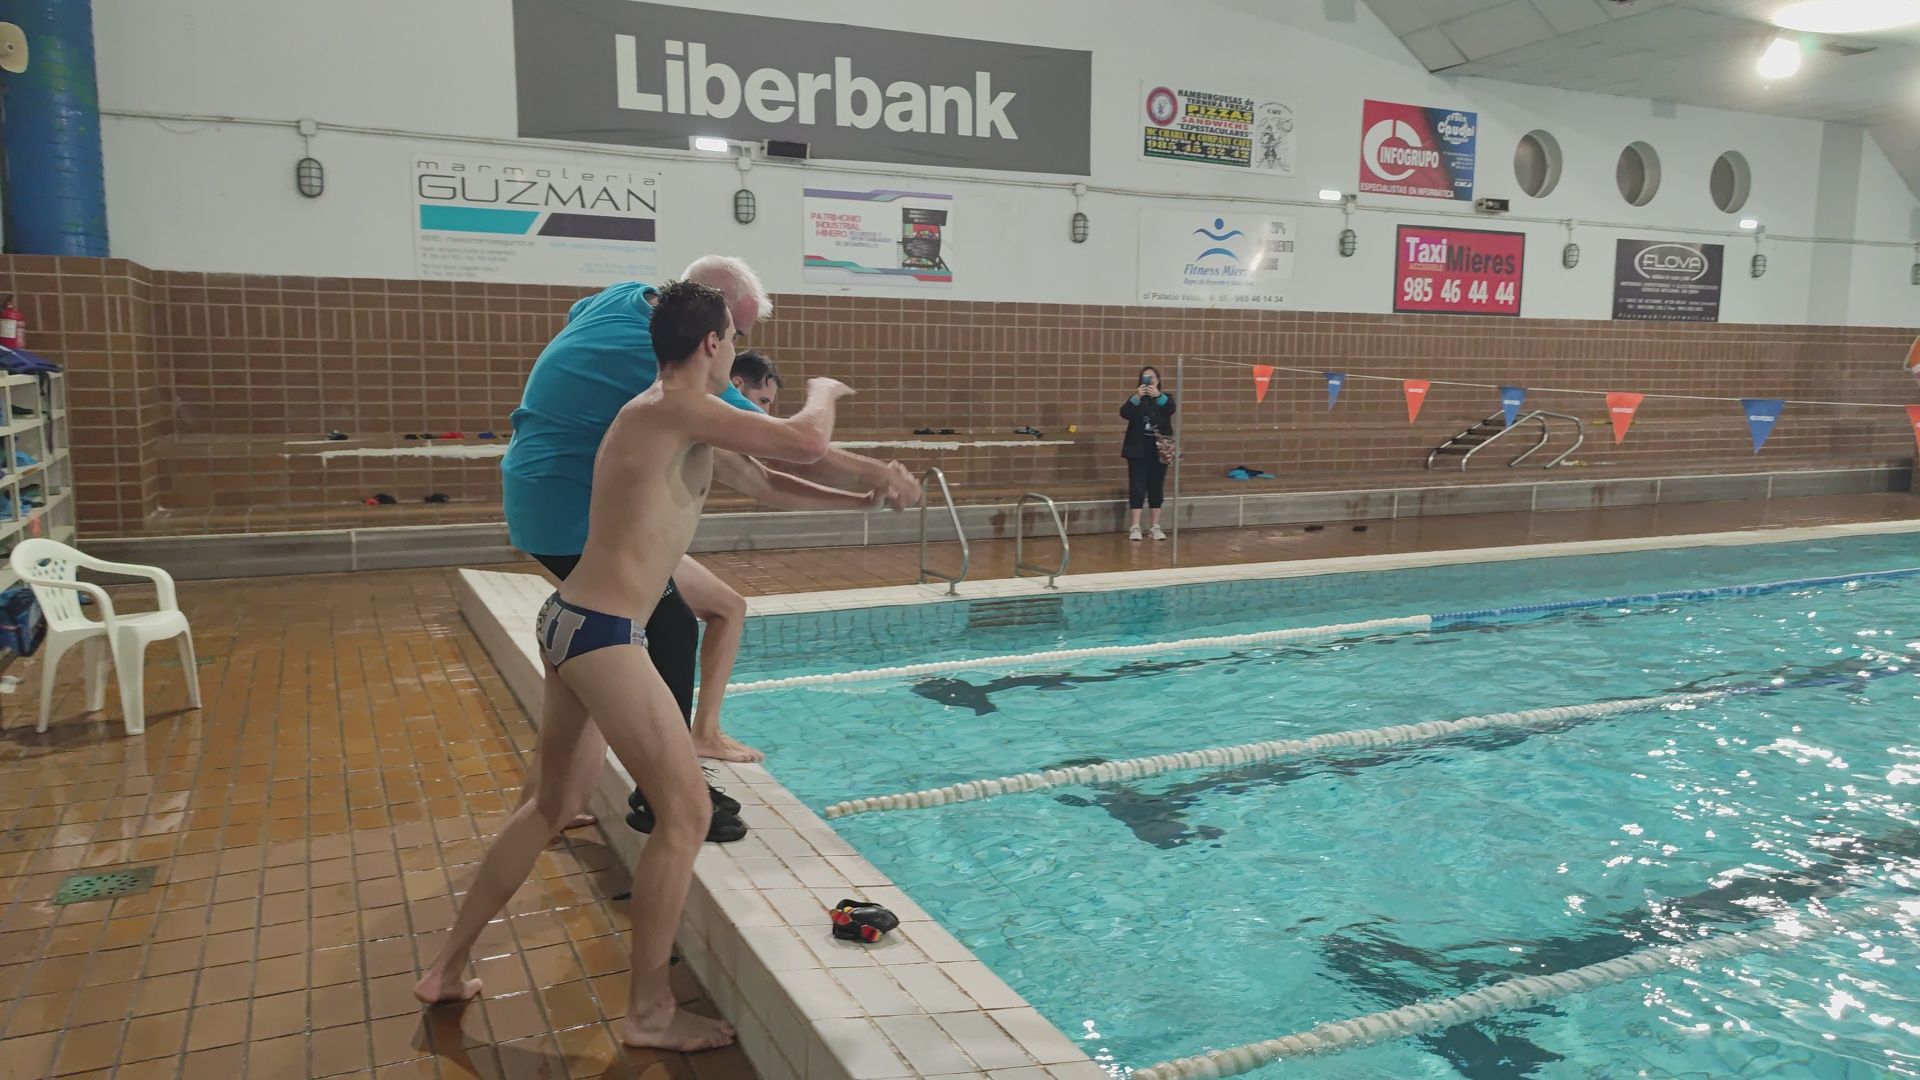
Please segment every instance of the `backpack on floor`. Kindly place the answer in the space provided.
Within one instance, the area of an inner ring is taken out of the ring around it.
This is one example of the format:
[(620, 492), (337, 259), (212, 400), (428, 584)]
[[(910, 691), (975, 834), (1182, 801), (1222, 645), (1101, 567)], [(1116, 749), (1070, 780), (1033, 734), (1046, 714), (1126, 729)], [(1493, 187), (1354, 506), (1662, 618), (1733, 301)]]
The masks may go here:
[(0, 593), (0, 647), (25, 657), (36, 651), (46, 634), (47, 623), (30, 586), (19, 585)]

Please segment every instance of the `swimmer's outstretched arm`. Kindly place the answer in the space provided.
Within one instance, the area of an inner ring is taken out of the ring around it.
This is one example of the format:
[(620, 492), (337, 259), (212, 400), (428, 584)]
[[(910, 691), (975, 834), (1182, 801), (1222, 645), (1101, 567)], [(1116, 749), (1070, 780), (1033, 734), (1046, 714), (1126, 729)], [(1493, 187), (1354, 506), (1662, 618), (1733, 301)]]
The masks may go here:
[(819, 461), (829, 453), (837, 400), (854, 392), (837, 380), (817, 378), (808, 380), (806, 404), (790, 418), (775, 418), (756, 412), (738, 409), (709, 394), (694, 395), (677, 415), (693, 440), (718, 448), (750, 456), (807, 464)]
[(870, 510), (880, 508), (885, 498), (884, 491), (856, 494), (826, 487), (768, 467), (758, 460), (730, 451), (716, 448), (713, 453), (713, 473), (719, 482), (766, 505), (788, 510)]

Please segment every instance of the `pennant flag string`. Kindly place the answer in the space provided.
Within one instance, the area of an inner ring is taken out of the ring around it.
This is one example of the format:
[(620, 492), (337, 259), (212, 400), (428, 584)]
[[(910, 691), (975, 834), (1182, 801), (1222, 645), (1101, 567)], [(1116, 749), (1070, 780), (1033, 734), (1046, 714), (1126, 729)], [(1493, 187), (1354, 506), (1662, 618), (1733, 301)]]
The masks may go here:
[[(1185, 358), (1203, 363), (1246, 368), (1267, 368), (1274, 373), (1289, 373), (1326, 377), (1325, 369), (1260, 364), (1193, 355)], [(1785, 404), (1850, 408), (1878, 408), (1905, 409), (1905, 404), (1792, 399), (1781, 399)], [(1645, 394), (1645, 400), (1684, 400), (1742, 404), (1750, 399), (1740, 397), (1674, 394)], [(1421, 381), (1431, 387), (1445, 386), (1500, 391), (1509, 389), (1501, 385), (1451, 380), (1429, 379)], [(1569, 394), (1606, 397), (1608, 390), (1530, 387), (1530, 393)], [(1344, 372), (1339, 373), (1344, 381), (1378, 381), (1404, 384), (1408, 381), (1399, 376), (1385, 376)]]

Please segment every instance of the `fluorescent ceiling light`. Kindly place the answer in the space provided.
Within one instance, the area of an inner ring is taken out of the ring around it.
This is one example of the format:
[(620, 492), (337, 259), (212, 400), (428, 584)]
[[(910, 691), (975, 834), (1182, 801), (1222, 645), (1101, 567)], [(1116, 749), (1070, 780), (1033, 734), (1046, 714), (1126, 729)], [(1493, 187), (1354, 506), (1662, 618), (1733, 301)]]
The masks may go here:
[(1768, 79), (1785, 79), (1799, 72), (1803, 58), (1798, 41), (1785, 37), (1776, 37), (1766, 48), (1756, 63), (1756, 69), (1761, 76)]
[(1796, 0), (1775, 11), (1772, 21), (1777, 26), (1802, 32), (1839, 34), (1881, 31), (1920, 23), (1920, 0)]

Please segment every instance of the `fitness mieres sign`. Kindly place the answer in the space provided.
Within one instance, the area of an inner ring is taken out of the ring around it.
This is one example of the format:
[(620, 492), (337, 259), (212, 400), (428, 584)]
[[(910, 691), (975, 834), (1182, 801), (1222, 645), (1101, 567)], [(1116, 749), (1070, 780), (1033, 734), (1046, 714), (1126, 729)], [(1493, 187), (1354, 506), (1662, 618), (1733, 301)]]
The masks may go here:
[(700, 10), (622, 0), (514, 0), (519, 135), (523, 136), (685, 149), (690, 136), (711, 135), (746, 141), (778, 139), (808, 142), (817, 158), (1080, 175), (1089, 172), (1091, 53)]

